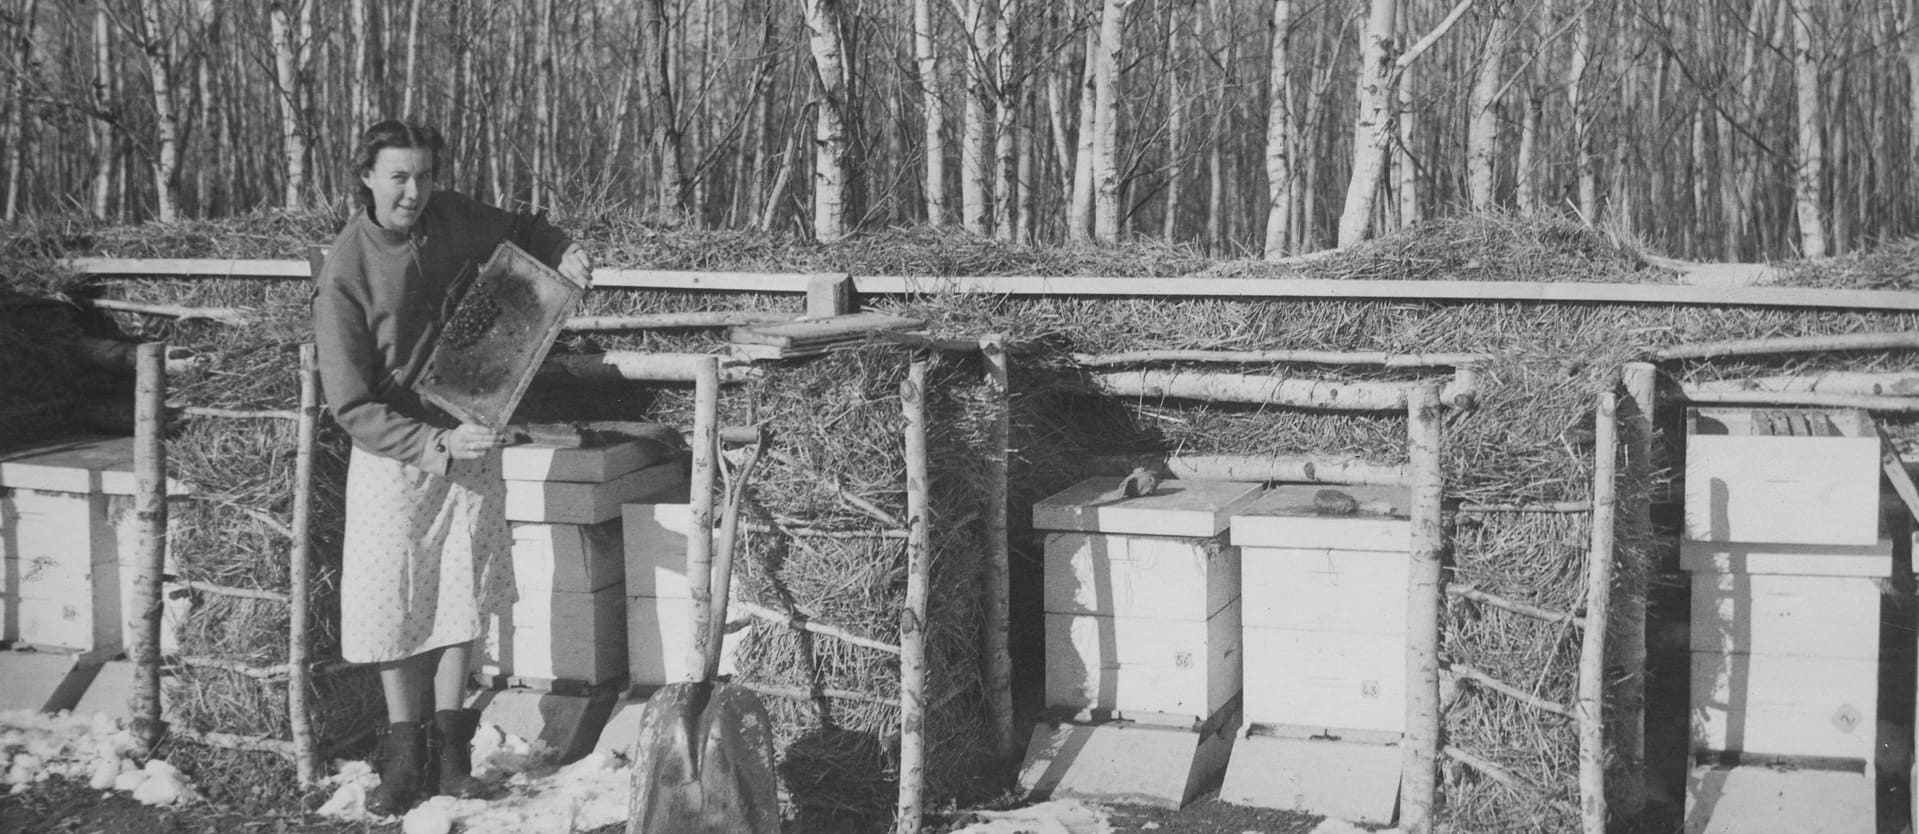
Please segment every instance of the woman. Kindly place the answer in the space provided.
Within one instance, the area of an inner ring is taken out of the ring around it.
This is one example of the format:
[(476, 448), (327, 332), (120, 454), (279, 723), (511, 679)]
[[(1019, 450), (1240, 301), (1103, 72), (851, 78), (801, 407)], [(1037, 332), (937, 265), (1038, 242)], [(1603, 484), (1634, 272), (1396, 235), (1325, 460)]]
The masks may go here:
[[(436, 129), (390, 120), (367, 129), (353, 158), (363, 206), (334, 240), (316, 284), (313, 314), (323, 387), (332, 414), (352, 438), (341, 587), (343, 657), (350, 662), (378, 664), (388, 721), (382, 744), (381, 785), (365, 799), (369, 813), (397, 814), (425, 792), (472, 796), (480, 786), (470, 773), (470, 745), (479, 714), (463, 707), (471, 644), (483, 632), (485, 615), (504, 611), (515, 598), (498, 451), (503, 434), (476, 424), (465, 424), (422, 400), (411, 390), (460, 291), (501, 241), (510, 240), (579, 283), (587, 283), (591, 268), (584, 251), (542, 219), (503, 211), (435, 186), (445, 142)], [(431, 721), (421, 719), (430, 692)]]

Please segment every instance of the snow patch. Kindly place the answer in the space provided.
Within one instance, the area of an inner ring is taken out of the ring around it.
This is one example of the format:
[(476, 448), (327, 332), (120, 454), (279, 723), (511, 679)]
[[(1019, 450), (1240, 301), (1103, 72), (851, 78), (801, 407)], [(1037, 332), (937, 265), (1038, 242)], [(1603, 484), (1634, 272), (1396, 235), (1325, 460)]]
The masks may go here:
[(174, 805), (202, 798), (186, 776), (162, 759), (149, 760), (143, 767), (134, 760), (141, 745), (121, 721), (102, 712), (80, 717), (64, 711), (52, 715), (31, 710), (0, 710), (0, 784), (6, 784), (10, 793), (19, 794), (38, 782), (60, 776), (98, 790), (113, 790), (131, 794), (133, 799), (149, 805)]

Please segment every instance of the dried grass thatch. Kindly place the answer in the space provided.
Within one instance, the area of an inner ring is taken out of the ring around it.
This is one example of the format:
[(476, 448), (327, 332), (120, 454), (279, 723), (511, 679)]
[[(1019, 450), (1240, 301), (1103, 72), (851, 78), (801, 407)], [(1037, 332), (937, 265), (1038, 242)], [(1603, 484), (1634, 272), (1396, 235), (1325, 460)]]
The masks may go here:
[[(1096, 471), (1095, 457), (1174, 454), (1351, 454), (1382, 463), (1403, 462), (1406, 430), (1401, 414), (1334, 415), (1262, 406), (1110, 398), (1088, 394), (1068, 354), (1148, 349), (1297, 349), (1490, 353), (1478, 409), (1447, 420), (1447, 497), (1493, 505), (1588, 500), (1591, 492), (1591, 409), (1622, 363), (1671, 344), (1740, 338), (1915, 330), (1919, 315), (1899, 313), (1645, 305), (1257, 298), (1064, 298), (936, 295), (866, 300), (869, 307), (923, 317), (937, 336), (1003, 333), (1027, 349), (1014, 359), (1013, 528), (1033, 502)], [(1210, 262), (1183, 248), (1144, 244), (1082, 248), (1007, 246), (949, 231), (897, 230), (826, 247), (759, 232), (656, 231), (624, 216), (605, 215), (576, 224), (606, 267), (918, 275), (1054, 275), (1284, 277), (1425, 280), (1670, 282), (1629, 242), (1563, 220), (1487, 215), (1437, 220), (1329, 257), (1286, 265)], [(903, 515), (897, 386), (905, 371), (902, 349), (874, 346), (764, 366), (764, 376), (725, 395), (726, 423), (767, 423), (795, 467), (769, 462), (752, 492), (757, 514), (818, 529), (872, 532), (879, 523), (841, 500), (834, 485)], [(965, 796), (977, 789), (985, 748), (978, 675), (976, 569), (983, 542), (983, 421), (990, 416), (971, 359), (941, 357), (932, 388), (935, 557), (929, 776), (935, 796)], [(1446, 714), (1445, 742), (1495, 763), (1513, 776), (1509, 785), (1461, 765), (1448, 765), (1443, 816), (1457, 830), (1571, 830), (1577, 817), (1575, 732), (1570, 721), (1468, 685)], [(114, 281), (74, 290), (179, 303), (256, 308), (262, 317), (246, 329), (117, 316), (124, 331), (218, 351), (222, 360), (177, 391), (197, 404), (283, 408), (291, 398), (292, 345), (305, 338), (305, 286), (299, 282)], [(896, 640), (904, 564), (899, 540), (750, 534), (742, 552), (740, 585), (762, 603), (883, 640)], [(896, 708), (867, 699), (772, 699), (792, 792), (804, 806), (882, 812), (894, 797)], [(1541, 607), (1575, 611), (1581, 603), (1589, 521), (1584, 514), (1485, 513), (1462, 520), (1451, 541), (1454, 578)], [(1454, 600), (1446, 608), (1446, 656), (1560, 704), (1572, 701), (1577, 631)], [(897, 692), (896, 658), (757, 623), (740, 656), (742, 680), (801, 690), (846, 690), (884, 700)], [(330, 219), (274, 216), (254, 221), (84, 232), (87, 253), (156, 256), (296, 257), (331, 235)], [(1819, 370), (1915, 370), (1919, 355), (1905, 350), (1767, 357), (1667, 365), (1668, 383)], [(1783, 284), (1907, 289), (1914, 242), (1846, 258), (1778, 266)], [(588, 314), (730, 309), (799, 310), (799, 297), (606, 289), (590, 296)], [(277, 513), (277, 497), (257, 493), (255, 474), (215, 472), (224, 458), (277, 459), (233, 453), (246, 439), (204, 437), (191, 426), (171, 448), (183, 468)], [(639, 395), (580, 400), (591, 416), (688, 424), (690, 391), (665, 385)], [(693, 331), (566, 337), (561, 349), (717, 350), (722, 334)], [(280, 581), (254, 559), (230, 555), (188, 561), (227, 584)], [(1642, 575), (1658, 557), (1649, 531), (1621, 528), (1622, 576)], [(224, 529), (247, 550), (272, 551), (271, 535), (229, 518), (179, 535), (214, 542)], [(1417, 372), (1286, 366), (1243, 371), (1352, 379), (1405, 379)], [(1020, 537), (1016, 576), (1037, 582), (1036, 542)], [(47, 229), (40, 250), (72, 251), (75, 231)], [(1662, 470), (1650, 483), (1621, 485), (1623, 501), (1660, 492)], [(1902, 437), (1913, 433), (1910, 419), (1881, 420)], [(210, 695), (198, 715), (230, 711)], [(1673, 462), (1671, 427), (1658, 469)]]

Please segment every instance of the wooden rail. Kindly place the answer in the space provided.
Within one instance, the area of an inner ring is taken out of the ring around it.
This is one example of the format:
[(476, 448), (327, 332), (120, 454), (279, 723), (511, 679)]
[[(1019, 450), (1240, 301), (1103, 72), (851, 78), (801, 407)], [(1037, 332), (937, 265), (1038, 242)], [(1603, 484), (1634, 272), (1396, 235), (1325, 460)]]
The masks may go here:
[[(1520, 302), (1749, 306), (1836, 309), (1919, 310), (1919, 292), (1763, 286), (1722, 287), (1657, 284), (1362, 280), (1275, 278), (986, 276), (982, 277), (854, 276), (850, 276), (853, 291), (864, 294), (919, 294), (959, 292), (1028, 296), (1164, 296), (1249, 298), (1388, 299), (1473, 302)], [(62, 263), (80, 274), (103, 276), (188, 276), (234, 278), (307, 278), (312, 270), (307, 260), (144, 259), (73, 258)], [(815, 274), (601, 269), (594, 271), (595, 287), (607, 288), (807, 293)]]

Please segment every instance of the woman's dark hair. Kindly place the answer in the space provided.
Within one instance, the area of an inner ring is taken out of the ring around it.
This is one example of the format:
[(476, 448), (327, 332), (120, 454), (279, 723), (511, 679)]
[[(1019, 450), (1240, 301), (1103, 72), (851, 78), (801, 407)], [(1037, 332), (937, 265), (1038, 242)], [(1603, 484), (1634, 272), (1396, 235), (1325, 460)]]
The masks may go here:
[[(396, 120), (386, 120), (371, 126), (362, 134), (353, 159), (353, 178), (356, 183), (371, 171), (381, 151), (388, 148), (423, 149), (433, 152), (433, 173), (438, 173), (445, 143), (442, 134), (434, 127)], [(369, 190), (363, 184), (357, 187), (362, 204), (370, 206), (372, 198)]]

